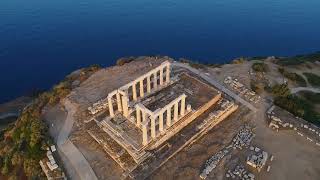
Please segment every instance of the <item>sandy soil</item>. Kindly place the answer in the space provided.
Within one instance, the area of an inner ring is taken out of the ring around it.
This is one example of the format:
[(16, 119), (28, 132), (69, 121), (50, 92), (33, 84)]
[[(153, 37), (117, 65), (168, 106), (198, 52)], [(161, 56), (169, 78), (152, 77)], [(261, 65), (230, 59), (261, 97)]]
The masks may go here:
[(291, 131), (283, 131), (277, 132), (272, 130), (266, 126), (264, 112), (264, 110), (269, 106), (265, 104), (261, 104), (260, 111), (256, 114), (252, 114), (252, 118), (255, 119), (256, 129), (256, 136), (254, 140), (254, 144), (260, 146), (270, 153), (275, 156), (275, 160), (272, 162), (271, 167), (272, 170), (268, 173), (264, 171), (258, 176), (259, 179), (263, 179), (267, 180), (269, 179), (280, 180), (284, 179), (297, 180), (304, 179), (313, 180), (319, 179), (320, 175), (320, 169), (317, 165), (320, 161), (319, 147), (306, 141), (306, 139), (299, 136), (295, 133)]

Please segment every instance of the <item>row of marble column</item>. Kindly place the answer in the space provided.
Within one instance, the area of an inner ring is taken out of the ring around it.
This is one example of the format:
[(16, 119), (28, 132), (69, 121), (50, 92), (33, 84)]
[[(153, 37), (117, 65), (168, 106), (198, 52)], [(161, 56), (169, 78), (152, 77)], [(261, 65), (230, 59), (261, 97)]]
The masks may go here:
[[(136, 106), (136, 125), (140, 128), (142, 129), (142, 133), (143, 145), (147, 145), (148, 144), (150, 140), (150, 135), (153, 139), (155, 138), (159, 135), (158, 132), (163, 133), (166, 129), (170, 127), (182, 117), (186, 114), (186, 111), (190, 111), (192, 106), (188, 106), (187, 110), (186, 108), (186, 99), (187, 95), (183, 94), (163, 108), (158, 110), (155, 112), (151, 112), (142, 105), (140, 105), (140, 104)], [(166, 128), (164, 128), (164, 119), (166, 119)], [(172, 118), (172, 108), (173, 110), (173, 121)], [(149, 128), (151, 133), (149, 136)], [(165, 112), (166, 113), (166, 117), (164, 117)], [(158, 124), (158, 129), (157, 127)]]
[[(116, 99), (118, 110), (118, 111), (123, 113), (124, 116), (128, 118), (129, 116), (129, 106), (128, 108), (129, 100), (129, 96), (128, 91), (131, 86), (132, 88), (132, 97), (133, 101), (138, 101), (137, 86), (139, 86), (139, 97), (141, 98), (145, 97), (144, 86), (144, 81), (146, 78), (147, 93), (151, 93), (151, 91), (154, 91), (158, 89), (158, 85), (163, 86), (165, 83), (166, 85), (170, 83), (170, 71), (171, 73), (170, 67), (171, 63), (169, 62), (164, 62), (158, 67), (152, 70), (144, 75), (129, 83), (125, 85), (117, 90), (110, 93), (109, 93), (108, 97), (108, 101), (109, 111), (110, 117), (114, 117), (114, 110), (112, 100), (115, 95), (116, 95)], [(164, 77), (164, 69), (166, 69), (165, 73), (165, 80)], [(151, 78), (152, 76), (153, 78), (153, 82), (151, 83)], [(153, 85), (151, 89), (151, 84), (152, 84)], [(158, 82), (158, 78), (159, 80), (159, 85)]]
[[(156, 90), (158, 89), (158, 85), (162, 86), (165, 84), (169, 84), (170, 82), (170, 63), (169, 63), (164, 66), (163, 65), (151, 71), (145, 75), (137, 79), (133, 82), (132, 83), (132, 98), (135, 102), (138, 99), (137, 86), (139, 86), (139, 97), (142, 98), (145, 96), (144, 83), (145, 78), (146, 80), (147, 93), (151, 93), (151, 91)], [(166, 76), (164, 80), (164, 70), (166, 67)], [(154, 82), (151, 82), (151, 77), (153, 77), (152, 80)], [(159, 82), (158, 84), (158, 80), (159, 78)], [(151, 86), (152, 84), (152, 88)]]

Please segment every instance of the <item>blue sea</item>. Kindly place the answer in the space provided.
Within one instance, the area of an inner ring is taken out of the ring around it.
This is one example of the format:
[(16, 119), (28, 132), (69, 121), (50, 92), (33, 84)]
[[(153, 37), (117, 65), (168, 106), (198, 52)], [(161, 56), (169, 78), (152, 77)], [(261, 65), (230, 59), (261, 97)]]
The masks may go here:
[(73, 70), (93, 64), (100, 64), (104, 66), (109, 66), (114, 64), (117, 58), (125, 56), (154, 55), (166, 55), (176, 58), (182, 57), (204, 62), (225, 62), (240, 56), (288, 56), (298, 54), (309, 53), (320, 50), (320, 0), (221, 0), (80, 0), (0, 0), (0, 103), (29, 92), (34, 88), (43, 89), (49, 88)]

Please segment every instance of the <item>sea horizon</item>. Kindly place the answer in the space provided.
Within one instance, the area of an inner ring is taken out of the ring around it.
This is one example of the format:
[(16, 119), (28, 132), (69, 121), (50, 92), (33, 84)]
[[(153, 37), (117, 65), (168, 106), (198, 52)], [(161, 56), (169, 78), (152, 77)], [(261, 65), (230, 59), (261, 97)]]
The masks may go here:
[(61, 80), (68, 74), (77, 69), (95, 64), (106, 66), (114, 65), (117, 58), (131, 56), (164, 55), (176, 58), (185, 58), (206, 63), (224, 63), (238, 57), (267, 56), (292, 56), (300, 54), (307, 54), (319, 51), (320, 35), (319, 11), (320, 1), (314, 0), (303, 2), (298, 0), (264, 1), (254, 2), (247, 0), (241, 1), (231, 0), (201, 1), (191, 1), (187, 3), (181, 0), (173, 1), (166, 0), (152, 2), (144, 0), (140, 0), (129, 2), (120, 0), (101, 1), (101, 0), (69, 2), (60, 0), (51, 2), (34, 0), (24, 2), (15, 0), (9, 1), (0, 1), (0, 82), (3, 84), (0, 97), (0, 104), (25, 94), (35, 89), (48, 89)]

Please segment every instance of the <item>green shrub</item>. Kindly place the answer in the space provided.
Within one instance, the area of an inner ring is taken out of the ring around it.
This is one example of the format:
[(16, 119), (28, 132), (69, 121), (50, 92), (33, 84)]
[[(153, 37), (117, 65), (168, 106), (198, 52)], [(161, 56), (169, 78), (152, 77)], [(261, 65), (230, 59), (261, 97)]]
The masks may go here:
[(278, 61), (278, 64), (285, 65), (297, 65), (308, 62), (312, 62), (319, 61), (320, 59), (320, 51), (318, 52), (316, 52), (311, 54), (303, 55), (299, 55), (292, 57), (283, 58)]
[(268, 70), (268, 68), (267, 64), (266, 64), (262, 62), (256, 62), (252, 64), (252, 69), (256, 72), (267, 72)]
[(295, 115), (303, 118), (306, 120), (319, 126), (320, 124), (320, 114), (314, 111), (313, 109), (314, 109), (313, 105), (309, 103), (303, 99), (293, 95), (288, 95), (290, 96), (279, 96), (274, 99), (274, 104), (282, 108)]
[(320, 87), (320, 76), (317, 75), (312, 73), (303, 73), (307, 78), (308, 82), (313, 86)]
[(41, 113), (43, 108), (48, 105), (54, 105), (69, 94), (72, 89), (72, 84), (74, 80), (84, 81), (93, 73), (100, 69), (96, 64), (90, 67), (81, 69), (81, 71), (76, 77), (72, 76), (67, 76), (62, 82), (55, 86), (50, 91), (44, 92), (37, 96), (33, 103), (24, 110), (18, 118), (16, 122), (1, 132), (0, 150), (1, 170), (1, 174), (2, 174), (9, 178), (15, 176), (11, 172), (20, 171), (22, 166), (25, 175), (30, 179), (40, 179), (44, 178), (39, 162), (45, 155), (45, 148), (51, 145), (52, 141), (48, 133), (48, 128), (41, 118)]
[(207, 67), (215, 68), (217, 67), (221, 67), (222, 64), (214, 63), (201, 63), (197, 61), (190, 60), (182, 58), (181, 58), (178, 60), (182, 63), (187, 63), (192, 67), (196, 69), (203, 69)]
[(116, 65), (119, 66), (121, 66), (127, 63), (131, 62), (136, 58), (132, 57), (125, 57), (121, 58), (116, 61)]
[(320, 93), (315, 93), (308, 91), (301, 91), (303, 92), (299, 92), (299, 96), (300, 95), (306, 99), (307, 100), (313, 103), (320, 103)]
[(274, 97), (285, 97), (289, 95), (290, 95), (290, 90), (287, 85), (288, 84), (276, 84), (278, 85), (274, 85), (271, 89), (271, 91)]
[(259, 83), (252, 81), (251, 80), (250, 85), (251, 89), (255, 92), (259, 94), (263, 92), (264, 88), (264, 85), (261, 83)]
[(296, 73), (292, 73), (287, 71), (283, 68), (279, 68), (278, 70), (283, 76), (292, 81), (300, 86), (301, 86), (305, 87), (307, 84), (304, 78), (298, 74)]

